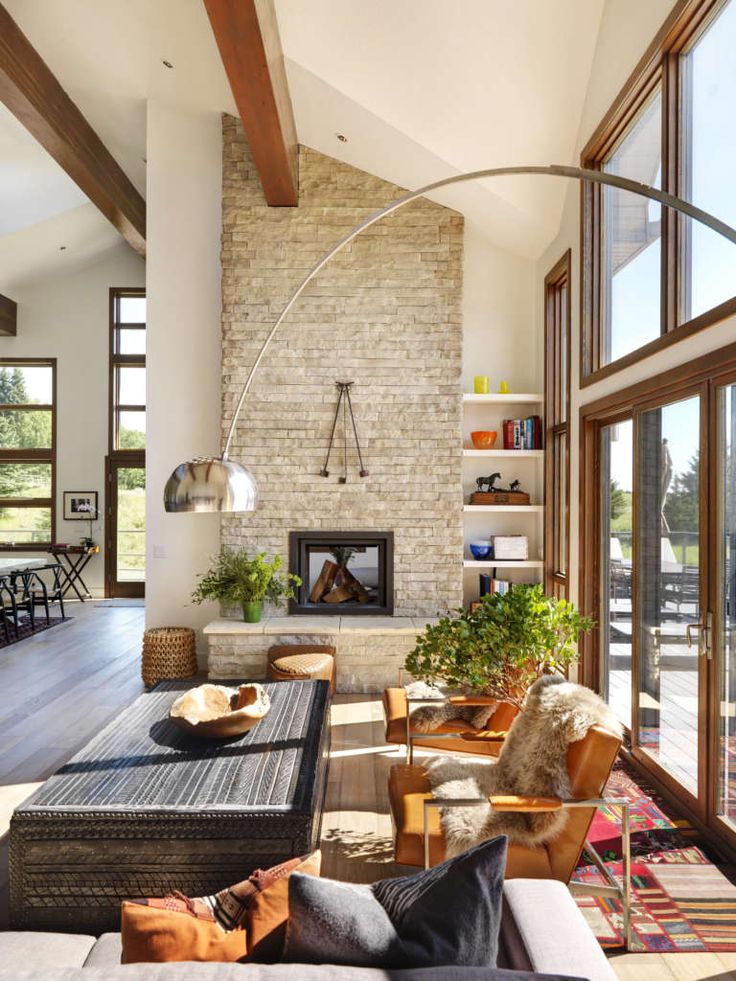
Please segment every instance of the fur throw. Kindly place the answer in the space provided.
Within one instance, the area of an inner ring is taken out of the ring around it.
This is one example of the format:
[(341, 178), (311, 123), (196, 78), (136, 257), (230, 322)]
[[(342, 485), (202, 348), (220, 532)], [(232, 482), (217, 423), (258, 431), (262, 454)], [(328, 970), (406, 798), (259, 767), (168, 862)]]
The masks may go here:
[[(468, 798), (504, 795), (570, 796), (566, 757), (568, 745), (585, 737), (592, 725), (599, 725), (617, 734), (621, 734), (621, 726), (607, 705), (590, 689), (568, 682), (559, 675), (544, 675), (529, 690), (524, 709), (513, 722), (498, 759), (494, 765), (460, 760), (449, 757), (436, 759), (426, 768), (435, 798)], [(493, 812), (490, 805), (448, 809), (442, 812), (442, 826), (446, 837), (448, 857), (454, 856), (491, 837), (505, 833), (512, 844), (537, 845), (552, 839), (562, 831), (568, 815), (564, 809), (546, 813)]]
[(455, 706), (447, 703), (435, 706), (431, 705), (418, 707), (410, 714), (410, 724), (413, 731), (428, 733), (434, 731), (448, 721), (461, 720), (466, 721), (478, 730), (485, 729), (490, 718), (495, 711), (497, 705), (483, 706)]

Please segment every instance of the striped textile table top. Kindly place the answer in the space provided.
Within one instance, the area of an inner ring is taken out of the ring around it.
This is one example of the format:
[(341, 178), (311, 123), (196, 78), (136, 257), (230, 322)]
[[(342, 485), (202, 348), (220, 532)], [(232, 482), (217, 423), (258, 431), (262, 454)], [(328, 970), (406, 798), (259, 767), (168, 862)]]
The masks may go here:
[[(17, 815), (36, 812), (101, 811), (165, 812), (171, 810), (204, 813), (252, 813), (307, 812), (311, 810), (315, 775), (319, 762), (321, 732), (328, 722), (329, 684), (322, 681), (298, 681), (265, 684), (271, 700), (270, 713), (243, 736), (224, 740), (199, 739), (183, 731), (167, 717), (172, 701), (192, 684), (187, 682), (164, 682), (138, 698), (16, 810)], [(221, 682), (234, 687), (240, 682)]]

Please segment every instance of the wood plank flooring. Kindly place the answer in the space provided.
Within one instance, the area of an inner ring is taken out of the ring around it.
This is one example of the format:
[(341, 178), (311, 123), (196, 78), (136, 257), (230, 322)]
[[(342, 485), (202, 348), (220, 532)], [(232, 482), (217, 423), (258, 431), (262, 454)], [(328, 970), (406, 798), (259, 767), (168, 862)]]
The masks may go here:
[[(138, 667), (143, 626), (143, 609), (125, 606), (99, 606), (72, 604), (69, 611), (75, 620), (0, 652), (0, 690), (4, 695), (0, 712), (0, 835), (5, 831), (13, 807), (143, 690)], [(324, 874), (344, 880), (367, 882), (406, 870), (393, 863), (391, 824), (386, 788), (388, 771), (393, 762), (403, 759), (403, 753), (383, 743), (383, 721), (380, 699), (370, 695), (338, 695), (332, 710), (332, 757), (322, 838)], [(732, 954), (622, 954), (611, 958), (615, 971), (623, 981), (683, 981), (736, 979), (736, 953)], [(0, 841), (0, 927), (7, 925), (7, 849), (5, 835)]]

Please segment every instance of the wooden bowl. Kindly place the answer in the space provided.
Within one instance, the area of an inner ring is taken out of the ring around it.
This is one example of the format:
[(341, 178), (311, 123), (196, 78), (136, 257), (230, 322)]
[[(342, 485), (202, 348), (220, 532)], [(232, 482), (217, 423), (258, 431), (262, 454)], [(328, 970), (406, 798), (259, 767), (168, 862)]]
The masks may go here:
[(244, 734), (256, 725), (270, 711), (270, 699), (263, 686), (254, 683), (241, 685), (239, 689), (232, 689), (217, 685), (207, 684), (189, 690), (175, 700), (170, 709), (170, 718), (184, 730), (198, 737), (222, 739)]
[(497, 436), (497, 431), (473, 431), (470, 435), (474, 447), (478, 449), (491, 449), (495, 444)]

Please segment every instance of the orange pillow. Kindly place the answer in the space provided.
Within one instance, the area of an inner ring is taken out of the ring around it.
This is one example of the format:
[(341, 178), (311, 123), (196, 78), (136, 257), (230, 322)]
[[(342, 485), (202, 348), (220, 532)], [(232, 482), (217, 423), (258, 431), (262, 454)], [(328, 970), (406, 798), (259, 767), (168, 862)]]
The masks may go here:
[[(244, 959), (248, 950), (246, 919), (251, 905), (273, 889), (286, 890), (283, 904), (282, 947), (285, 922), (288, 916), (288, 876), (294, 869), (318, 875), (320, 867), (320, 852), (292, 859), (266, 871), (258, 870), (247, 879), (213, 896), (191, 899), (179, 893), (160, 899), (144, 899), (122, 902), (121, 928), (123, 953), (121, 963), (136, 963), (186, 961), (209, 961), (232, 962)], [(268, 906), (271, 911), (278, 908), (281, 902), (280, 897), (277, 902)]]
[(288, 880), (290, 872), (297, 871), (319, 877), (321, 865), (321, 851), (316, 851), (302, 860), (299, 865), (278, 876), (272, 884), (256, 893), (246, 910), (245, 921), (248, 938), (248, 961), (260, 963), (277, 963), (282, 956), (289, 913), (288, 894)]

